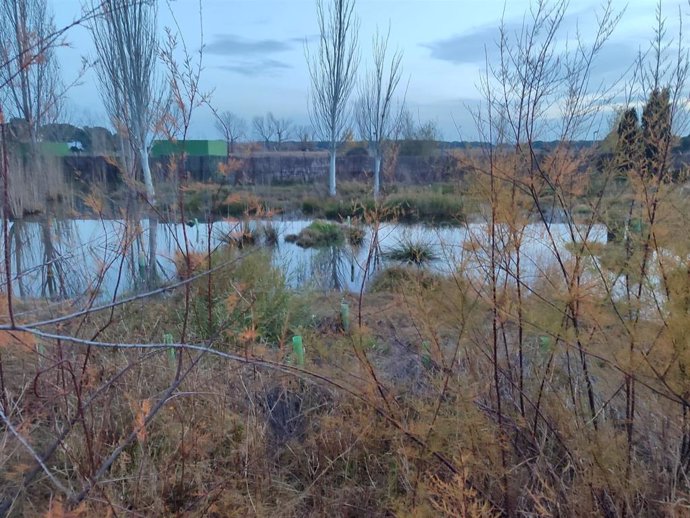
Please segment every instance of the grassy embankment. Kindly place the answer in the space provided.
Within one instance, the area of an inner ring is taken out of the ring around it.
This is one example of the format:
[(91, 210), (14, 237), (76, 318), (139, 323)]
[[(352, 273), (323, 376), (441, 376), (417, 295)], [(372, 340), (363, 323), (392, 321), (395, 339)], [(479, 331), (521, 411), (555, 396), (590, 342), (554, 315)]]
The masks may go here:
[[(184, 188), (184, 201), (186, 214), (204, 217), (210, 212), (216, 217), (259, 216), (269, 214), (282, 214), (295, 217), (322, 218), (333, 220), (344, 220), (348, 217), (361, 217), (377, 207), (370, 191), (370, 185), (358, 182), (340, 182), (337, 198), (329, 198), (321, 186), (302, 184), (268, 186), (234, 187), (208, 183), (193, 183)], [(404, 222), (457, 223), (464, 220), (463, 194), (460, 187), (448, 184), (416, 187), (408, 186), (392, 187), (386, 196), (382, 197), (378, 208), (382, 217)], [(179, 203), (174, 193), (162, 188), (159, 205), (163, 209), (176, 207)]]

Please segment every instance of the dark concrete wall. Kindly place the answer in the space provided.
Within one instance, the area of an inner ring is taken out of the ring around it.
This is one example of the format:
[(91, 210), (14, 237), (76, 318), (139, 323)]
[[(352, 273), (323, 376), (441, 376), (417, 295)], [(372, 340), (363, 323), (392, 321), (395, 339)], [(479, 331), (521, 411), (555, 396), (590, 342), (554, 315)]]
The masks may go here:
[[(227, 175), (229, 182), (245, 184), (306, 183), (325, 180), (328, 173), (329, 161), (327, 152), (286, 152), (258, 152), (232, 155), (230, 159), (234, 165), (233, 170)], [(396, 182), (410, 184), (421, 184), (462, 178), (462, 171), (456, 157), (445, 152), (432, 156), (399, 156), (383, 163), (383, 182)], [(64, 170), (67, 175), (82, 182), (103, 181), (110, 183), (119, 181), (119, 169), (117, 161), (97, 156), (72, 156), (63, 158)], [(187, 157), (185, 165), (180, 170), (187, 172), (190, 180), (202, 181), (219, 180), (223, 175), (219, 172), (227, 161), (225, 157)], [(340, 180), (369, 180), (372, 176), (374, 159), (365, 155), (345, 156), (337, 157), (337, 175)], [(151, 159), (153, 176), (161, 181), (178, 174), (167, 158)]]
[[(274, 153), (259, 153), (243, 156), (234, 156), (243, 163), (237, 175), (240, 182), (262, 184), (272, 183), (307, 182), (315, 181), (327, 178), (329, 163), (328, 154), (323, 152), (276, 152)], [(383, 173), (384, 180), (415, 184), (427, 183), (458, 178), (462, 173), (456, 158), (448, 154), (440, 154), (432, 157), (400, 156), (392, 161), (384, 162)], [(353, 179), (364, 180), (371, 178), (375, 160), (368, 156), (356, 155), (358, 156), (338, 156), (336, 165), (338, 178), (349, 180)]]

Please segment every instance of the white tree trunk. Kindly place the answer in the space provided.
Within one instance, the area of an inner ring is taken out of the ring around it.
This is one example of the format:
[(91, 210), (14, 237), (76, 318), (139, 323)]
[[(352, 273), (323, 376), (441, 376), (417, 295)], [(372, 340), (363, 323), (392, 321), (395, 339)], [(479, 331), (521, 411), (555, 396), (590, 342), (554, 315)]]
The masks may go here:
[(381, 156), (377, 155), (374, 162), (374, 191), (373, 193), (376, 200), (379, 196), (380, 190), (380, 173), (382, 160)]
[(148, 149), (144, 146), (140, 151), (140, 157), (143, 180), (145, 185), (147, 201), (152, 205), (155, 206), (155, 192), (152, 180), (151, 169), (150, 171)]
[(148, 222), (149, 228), (148, 259), (146, 284), (149, 289), (152, 289), (156, 287), (158, 283), (157, 260), (157, 237), (158, 219), (154, 212), (149, 218)]
[[(149, 225), (148, 262), (146, 285), (150, 289), (157, 285), (157, 265), (156, 261), (157, 253), (157, 231), (158, 221), (154, 211), (150, 216), (148, 221)], [(146, 191), (146, 197), (149, 204), (155, 207), (156, 203), (155, 194), (149, 162), (148, 149), (144, 146), (140, 151), (141, 169)]]
[(329, 170), (329, 196), (334, 197), (336, 196), (336, 150), (332, 148), (329, 152), (330, 161)]

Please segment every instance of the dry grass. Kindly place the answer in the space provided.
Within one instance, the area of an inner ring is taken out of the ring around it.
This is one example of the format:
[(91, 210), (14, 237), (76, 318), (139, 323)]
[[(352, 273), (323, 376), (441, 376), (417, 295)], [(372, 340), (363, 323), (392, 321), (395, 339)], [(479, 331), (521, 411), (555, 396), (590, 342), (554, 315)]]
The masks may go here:
[[(6, 336), (1, 349), (8, 417), (37, 452), (45, 452), (65, 430), (69, 431), (49, 460), (49, 468), (58, 481), (78, 493), (119, 445), (124, 447), (81, 505), (71, 507), (75, 513), (207, 516), (498, 516), (505, 507), (502, 485), (504, 458), (509, 468), (509, 503), (513, 508), (539, 514), (594, 515), (629, 506), (653, 514), (672, 511), (663, 501), (672, 481), (662, 467), (668, 465), (681, 431), (671, 418), (674, 406), (640, 388), (640, 414), (635, 451), (629, 465), (624, 428), (608, 409), (597, 430), (584, 427), (563, 391), (568, 369), (565, 358), (551, 361), (543, 349), (528, 347), (524, 361), (529, 374), (525, 390), (535, 402), (544, 372), (549, 372), (538, 413), (520, 414), (514, 384), (508, 373), (515, 365), (515, 327), (507, 323), (504, 331), (508, 343), (501, 361), (504, 402), (503, 427), (499, 426), (486, 373), (491, 364), (485, 348), (490, 339), (489, 310), (467, 279), (435, 279), (429, 284), (410, 275), (400, 280), (404, 289), (396, 289), (394, 277), (388, 289), (364, 296), (359, 325), (346, 335), (337, 323), (340, 301), (338, 294), (311, 297), (306, 313), (289, 308), (306, 304), (305, 298), (265, 298), (277, 285), (265, 283), (265, 265), (254, 252), (214, 274), (212, 299), (225, 308), (221, 315), (214, 304), (215, 332), (203, 326), (206, 311), (191, 312), (184, 327), (184, 302), (187, 295), (195, 305), (208, 297), (205, 277), (167, 298), (153, 298), (117, 308), (111, 318), (107, 311), (60, 327), (62, 333), (88, 337), (103, 328), (97, 339), (104, 342), (152, 344), (169, 332), (176, 343), (186, 331), (188, 343), (210, 343), (213, 350), (238, 355), (235, 361), (193, 351), (92, 349), (23, 334)], [(47, 478), (40, 476), (21, 491), (10, 512), (15, 516), (42, 516), (58, 505), (71, 506)], [(35, 461), (6, 430), (0, 448), (2, 494), (14, 495)], [(302, 334), (308, 355), (304, 370), (294, 370), (289, 357), (289, 335)], [(604, 364), (595, 368), (598, 393), (612, 395), (620, 378)], [(176, 378), (180, 360), (184, 378), (150, 422), (146, 418)], [(611, 340), (598, 344), (591, 341), (592, 354), (618, 356)], [(270, 329), (261, 321), (285, 306), (284, 323)], [(548, 320), (538, 297), (526, 299), (525, 309)], [(348, 298), (355, 323), (360, 315), (357, 298)], [(671, 485), (682, 496), (685, 487), (676, 482)]]

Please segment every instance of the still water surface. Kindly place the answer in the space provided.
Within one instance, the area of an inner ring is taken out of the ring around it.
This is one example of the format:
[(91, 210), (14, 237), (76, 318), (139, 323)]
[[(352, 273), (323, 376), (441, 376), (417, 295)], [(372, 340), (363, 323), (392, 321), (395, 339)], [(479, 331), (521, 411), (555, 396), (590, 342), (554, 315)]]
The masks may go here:
[[(21, 297), (45, 297), (55, 299), (79, 298), (95, 291), (99, 299), (104, 300), (142, 289), (142, 272), (146, 263), (149, 243), (149, 225), (146, 219), (136, 224), (122, 220), (60, 219), (48, 218), (36, 221), (18, 221), (10, 223), (10, 238), (14, 292)], [(310, 220), (275, 220), (269, 221), (254, 221), (250, 225), (272, 225), (279, 237), (277, 245), (269, 248), (274, 265), (283, 271), (291, 287), (324, 290), (333, 289), (355, 291), (366, 285), (377, 271), (392, 262), (385, 257), (386, 252), (403, 242), (423, 242), (431, 247), (438, 259), (427, 267), (443, 274), (451, 274), (460, 267), (478, 279), (486, 276), (487, 257), (484, 251), (488, 241), (486, 225), (478, 223), (457, 227), (438, 228), (421, 225), (383, 224), (378, 228), (378, 246), (371, 247), (375, 229), (367, 227), (364, 242), (356, 247), (348, 245), (318, 249), (305, 249), (283, 240), (286, 235), (295, 234), (310, 224)], [(200, 223), (193, 226), (158, 223), (156, 232), (157, 262), (163, 281), (175, 281), (176, 272), (173, 260), (177, 252), (185, 249), (185, 233), (190, 250), (207, 251), (209, 242), (212, 249), (223, 245), (222, 237), (239, 228), (237, 223), (217, 222), (212, 224)], [(550, 225), (550, 235), (542, 222), (526, 226), (522, 240), (521, 270), (528, 283), (539, 278), (543, 271), (556, 263), (556, 251), (567, 256), (565, 244), (571, 241), (569, 229), (565, 224)], [(591, 241), (606, 241), (604, 227), (595, 227), (587, 238)], [(514, 256), (507, 254), (503, 261), (514, 261)], [(507, 240), (507, 235), (499, 235), (498, 240)]]

